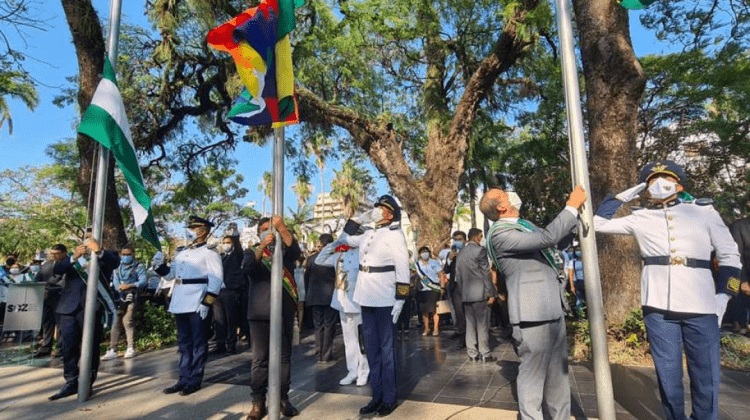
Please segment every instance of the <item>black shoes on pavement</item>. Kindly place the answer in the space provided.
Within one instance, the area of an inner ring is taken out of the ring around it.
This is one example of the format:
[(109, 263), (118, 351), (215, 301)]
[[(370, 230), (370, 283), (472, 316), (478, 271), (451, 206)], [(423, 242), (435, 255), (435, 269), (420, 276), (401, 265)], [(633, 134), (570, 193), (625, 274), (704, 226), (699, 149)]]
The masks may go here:
[(378, 411), (381, 405), (380, 401), (371, 400), (366, 406), (360, 408), (359, 412), (361, 415), (365, 415), (374, 413)]
[(301, 413), (295, 407), (290, 404), (288, 400), (284, 401), (282, 399), (280, 408), (281, 414), (282, 414), (287, 417), (293, 417), (298, 415)]
[(497, 361), (497, 358), (491, 355), (490, 356), (482, 357), (482, 362), (485, 363), (489, 363)]
[(47, 398), (51, 401), (53, 401), (73, 395), (77, 394), (77, 383), (75, 386), (69, 385), (66, 384), (62, 389), (55, 394)]
[(183, 396), (187, 396), (192, 394), (196, 392), (200, 389), (200, 386), (185, 386), (179, 393), (179, 395)]
[(170, 387), (163, 389), (163, 393), (167, 394), (171, 394), (179, 392), (186, 388), (186, 385), (178, 383)]
[(394, 411), (396, 407), (396, 403), (385, 403), (381, 404), (377, 411), (377, 415), (380, 417), (388, 416), (390, 414)]

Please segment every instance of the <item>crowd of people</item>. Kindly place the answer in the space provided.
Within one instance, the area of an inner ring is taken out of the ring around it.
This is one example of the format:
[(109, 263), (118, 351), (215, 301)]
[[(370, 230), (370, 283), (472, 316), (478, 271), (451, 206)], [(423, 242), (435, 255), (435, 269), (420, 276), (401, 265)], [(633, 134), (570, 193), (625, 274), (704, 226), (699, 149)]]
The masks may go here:
[[(380, 196), (373, 209), (350, 220), (338, 235), (322, 234), (314, 252), (307, 256), (281, 218), (261, 218), (257, 226), (259, 242), (242, 248), (236, 224), (225, 230), (216, 249), (206, 245), (214, 223), (191, 215), (186, 226), (192, 240), (169, 261), (158, 252), (148, 266), (135, 260), (133, 247), (125, 246), (117, 253), (103, 249), (89, 237), (70, 254), (63, 244), (51, 246), (47, 260), (39, 254), (27, 267), (19, 265), (15, 254), (6, 258), (4, 282), (36, 281), (46, 283), (38, 356), (50, 354), (56, 324), (62, 351), (65, 385), (50, 400), (77, 394), (87, 264), (96, 257), (101, 267), (98, 315), (111, 308), (113, 317), (109, 348), (102, 360), (117, 359), (121, 330), (125, 330), (127, 358), (136, 357), (134, 315), (149, 276), (160, 276), (169, 311), (175, 315), (179, 352), (179, 379), (163, 393), (187, 396), (201, 389), (212, 334), (216, 342), (212, 353), (235, 354), (238, 341), (245, 336), (251, 345), (251, 407), (247, 420), (259, 420), (267, 414), (272, 256), (276, 247), (282, 247), (283, 269), (280, 412), (290, 418), (300, 412), (290, 404), (291, 351), (297, 327), (304, 326), (305, 312), (311, 317), (315, 348), (308, 354), (324, 365), (335, 360), (333, 340), (340, 323), (347, 373), (340, 385), (371, 386), (372, 399), (359, 413), (387, 416), (397, 408), (395, 341), (410, 339), (409, 329), (417, 327), (423, 337), (440, 336), (443, 324), (451, 323), (457, 351), (465, 351), (471, 363), (495, 362), (490, 343), (491, 333), (512, 343), (520, 361), (517, 383), (519, 412), (522, 419), (542, 419), (545, 411), (553, 419), (571, 418), (565, 316), (585, 316), (584, 272), (580, 247), (573, 242), (586, 192), (579, 185), (571, 192), (565, 207), (551, 223), (542, 228), (521, 217), (522, 200), (516, 193), (493, 187), (480, 200), (480, 210), (493, 222), (489, 230), (456, 231), (435, 250), (422, 245), (412, 257), (400, 224), (401, 208), (392, 196)], [(594, 219), (594, 229), (600, 233), (634, 235), (644, 262), (641, 279), (642, 309), (666, 417), (683, 419), (682, 351), (687, 352), (694, 418), (718, 418), (719, 334), (722, 317), (736, 330), (747, 329), (749, 290), (746, 249), (750, 249), (750, 219), (739, 220), (728, 230), (709, 200), (695, 199), (684, 191), (685, 175), (680, 166), (668, 160), (645, 166), (638, 185), (603, 201)], [(612, 218), (618, 208), (642, 195), (648, 204), (625, 217)], [(100, 357), (92, 356), (91, 385), (95, 381)], [(94, 334), (96, 342), (102, 341), (103, 325), (97, 321)]]

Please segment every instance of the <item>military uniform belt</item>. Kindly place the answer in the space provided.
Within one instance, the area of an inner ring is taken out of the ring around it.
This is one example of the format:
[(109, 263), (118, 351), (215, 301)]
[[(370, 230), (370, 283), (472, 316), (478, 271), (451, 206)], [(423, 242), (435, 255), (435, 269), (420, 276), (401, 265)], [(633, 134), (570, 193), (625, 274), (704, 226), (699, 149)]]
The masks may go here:
[(711, 262), (708, 260), (704, 260), (684, 257), (657, 256), (653, 257), (643, 257), (644, 265), (681, 265), (692, 268), (711, 269)]
[(202, 278), (182, 279), (178, 278), (177, 280), (176, 278), (176, 284), (186, 284), (184, 285), (191, 284), (205, 284), (209, 283), (207, 278)]
[(395, 266), (393, 265), (382, 266), (378, 267), (372, 266), (367, 266), (359, 265), (359, 270), (360, 272), (369, 273), (383, 273), (388, 272), (395, 271)]

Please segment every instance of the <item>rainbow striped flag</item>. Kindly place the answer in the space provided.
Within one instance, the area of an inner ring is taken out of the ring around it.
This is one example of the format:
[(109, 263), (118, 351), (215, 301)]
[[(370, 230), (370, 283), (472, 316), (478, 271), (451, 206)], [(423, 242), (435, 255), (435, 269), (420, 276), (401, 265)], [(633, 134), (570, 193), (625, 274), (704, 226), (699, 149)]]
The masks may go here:
[(263, 0), (258, 6), (246, 10), (208, 33), (207, 42), (212, 48), (230, 53), (234, 58), (240, 78), (245, 86), (229, 113), (229, 118), (238, 123), (248, 125), (264, 125), (271, 124), (275, 128), (299, 122), (298, 112), (294, 89), (294, 82), (289, 34), (295, 27), (294, 9), (304, 4), (304, 0)]

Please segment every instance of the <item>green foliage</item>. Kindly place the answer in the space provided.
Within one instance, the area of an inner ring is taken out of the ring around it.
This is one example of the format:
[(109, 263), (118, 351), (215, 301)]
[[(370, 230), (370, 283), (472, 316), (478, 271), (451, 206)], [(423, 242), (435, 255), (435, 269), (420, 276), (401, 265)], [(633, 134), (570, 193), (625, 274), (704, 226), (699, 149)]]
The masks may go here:
[(632, 347), (638, 347), (647, 344), (646, 337), (646, 329), (643, 317), (642, 311), (639, 307), (638, 309), (633, 309), (624, 320), (621, 326), (612, 330), (615, 337), (621, 340), (625, 340), (628, 345)]
[(367, 170), (363, 168), (353, 161), (348, 160), (343, 162), (341, 170), (334, 170), (335, 176), (331, 184), (331, 198), (343, 200), (344, 206), (344, 217), (348, 218), (354, 215), (357, 211), (363, 200), (368, 200), (374, 191), (374, 180)]
[[(169, 313), (163, 306), (156, 305), (147, 299), (135, 314), (135, 347), (136, 351), (152, 350), (170, 346), (176, 343), (177, 339), (177, 335), (176, 326), (173, 314)], [(100, 354), (104, 354), (109, 349), (110, 337), (110, 329), (107, 329), (104, 334), (102, 343), (100, 343)], [(124, 332), (121, 335), (122, 340), (118, 343), (118, 351), (125, 351), (127, 345)]]
[(727, 335), (722, 337), (721, 338), (721, 355), (722, 367), (739, 370), (750, 370), (750, 341), (745, 337), (739, 336)]
[(566, 328), (568, 340), (568, 344), (569, 352), (574, 359), (579, 360), (589, 360), (591, 356), (591, 339), (590, 326), (588, 320), (573, 320), (571, 319), (566, 321)]

